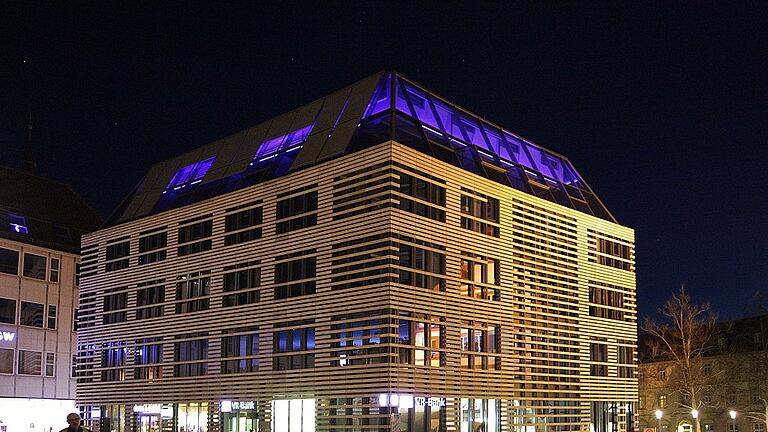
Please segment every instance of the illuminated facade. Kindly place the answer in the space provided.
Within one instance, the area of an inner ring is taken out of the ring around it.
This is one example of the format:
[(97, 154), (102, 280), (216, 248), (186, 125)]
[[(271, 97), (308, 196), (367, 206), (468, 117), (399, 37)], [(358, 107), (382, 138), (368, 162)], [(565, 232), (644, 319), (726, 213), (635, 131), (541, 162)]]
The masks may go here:
[(80, 235), (99, 226), (100, 220), (71, 189), (59, 183), (21, 171), (0, 166), (0, 273), (0, 432), (48, 432), (50, 428), (61, 429), (67, 414), (75, 410), (75, 384), (72, 365), (76, 342), (74, 317), (78, 301), (78, 290), (75, 277), (79, 256)]
[(289, 113), (152, 167), (102, 229), (84, 237), (78, 382), (78, 402), (90, 408), (91, 424), (104, 430), (247, 432), (252, 430), (286, 432), (382, 430), (475, 432), (555, 430), (631, 430), (637, 383), (635, 372), (636, 323), (633, 231), (618, 224), (567, 160), (451, 104), (396, 73), (380, 73)]

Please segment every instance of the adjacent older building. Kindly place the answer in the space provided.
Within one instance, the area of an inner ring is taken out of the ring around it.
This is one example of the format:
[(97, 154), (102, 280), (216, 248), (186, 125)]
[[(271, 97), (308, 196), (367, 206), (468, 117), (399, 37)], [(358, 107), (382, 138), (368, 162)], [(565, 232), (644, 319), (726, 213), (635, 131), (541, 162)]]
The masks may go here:
[(407, 431), (503, 431), (592, 430), (599, 432), (632, 430), (637, 388), (635, 369), (636, 320), (633, 230), (618, 224), (567, 159), (452, 104), (396, 73), (379, 73), (298, 109), (152, 167), (100, 231), (84, 236), (77, 396), (90, 424), (104, 431), (285, 432), (386, 430)]
[[(693, 363), (692, 374), (698, 402), (697, 413), (701, 431), (708, 432), (765, 432), (768, 409), (768, 326), (768, 314), (719, 323), (711, 340), (711, 345), (704, 356)], [(680, 398), (680, 376), (677, 362), (667, 359), (664, 352), (660, 353), (650, 349), (653, 344), (648, 335), (641, 337), (640, 343), (638, 424), (641, 430), (659, 429), (663, 432), (691, 432), (696, 430), (696, 419), (693, 418), (689, 404)]]
[(0, 432), (46, 432), (63, 425), (66, 414), (75, 410), (75, 382), (73, 376), (73, 357), (76, 351), (76, 313), (78, 301), (76, 270), (79, 260), (80, 237), (83, 233), (97, 229), (100, 224), (98, 216), (66, 185), (26, 172), (0, 166)]

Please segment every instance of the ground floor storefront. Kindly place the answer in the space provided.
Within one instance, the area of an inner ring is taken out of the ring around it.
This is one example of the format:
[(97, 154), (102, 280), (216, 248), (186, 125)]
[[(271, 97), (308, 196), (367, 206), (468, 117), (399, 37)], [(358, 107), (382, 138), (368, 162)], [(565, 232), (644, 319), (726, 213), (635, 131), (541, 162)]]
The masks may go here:
[[(568, 404), (554, 404), (550, 401), (526, 401), (464, 397), (452, 398), (395, 393), (389, 393), (353, 398), (317, 398), (309, 397), (274, 399), (223, 400), (151, 403), (147, 402), (124, 405), (83, 406), (86, 423), (99, 432), (333, 432), (376, 431), (403, 432), (541, 432), (564, 431), (624, 432), (633, 430), (632, 414), (629, 403), (594, 403), (585, 406), (576, 401)], [(586, 414), (591, 417), (589, 424), (582, 422)]]
[(66, 419), (67, 414), (77, 411), (74, 400), (46, 399), (18, 398), (0, 398), (0, 432), (44, 432), (59, 431), (67, 426)]

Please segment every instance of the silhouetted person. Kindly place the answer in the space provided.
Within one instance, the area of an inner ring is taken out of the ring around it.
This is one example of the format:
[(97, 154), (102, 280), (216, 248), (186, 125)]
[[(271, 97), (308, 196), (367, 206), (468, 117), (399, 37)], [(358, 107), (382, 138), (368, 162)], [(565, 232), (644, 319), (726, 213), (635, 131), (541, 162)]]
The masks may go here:
[(77, 413), (71, 413), (67, 415), (66, 420), (68, 424), (68, 427), (61, 430), (60, 432), (91, 432), (86, 428), (81, 426), (81, 416)]

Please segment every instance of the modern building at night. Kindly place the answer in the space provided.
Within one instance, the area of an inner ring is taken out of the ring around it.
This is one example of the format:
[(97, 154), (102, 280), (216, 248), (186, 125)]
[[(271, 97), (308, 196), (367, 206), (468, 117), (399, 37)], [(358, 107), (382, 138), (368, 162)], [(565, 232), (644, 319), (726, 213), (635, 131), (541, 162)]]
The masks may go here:
[(97, 229), (101, 222), (96, 214), (66, 185), (27, 172), (0, 166), (0, 432), (46, 432), (60, 429), (67, 414), (75, 409), (75, 385), (72, 362), (76, 349), (74, 316), (78, 301), (78, 291), (75, 274), (79, 259), (80, 237), (83, 233)]
[(456, 106), (399, 74), (381, 72), (300, 108), (152, 167), (101, 229), (83, 238), (78, 399), (90, 424), (104, 431), (246, 432), (255, 431), (294, 432), (383, 430), (472, 432), (569, 430), (630, 431), (638, 388), (635, 372), (636, 320), (633, 230), (620, 226), (568, 160)]

